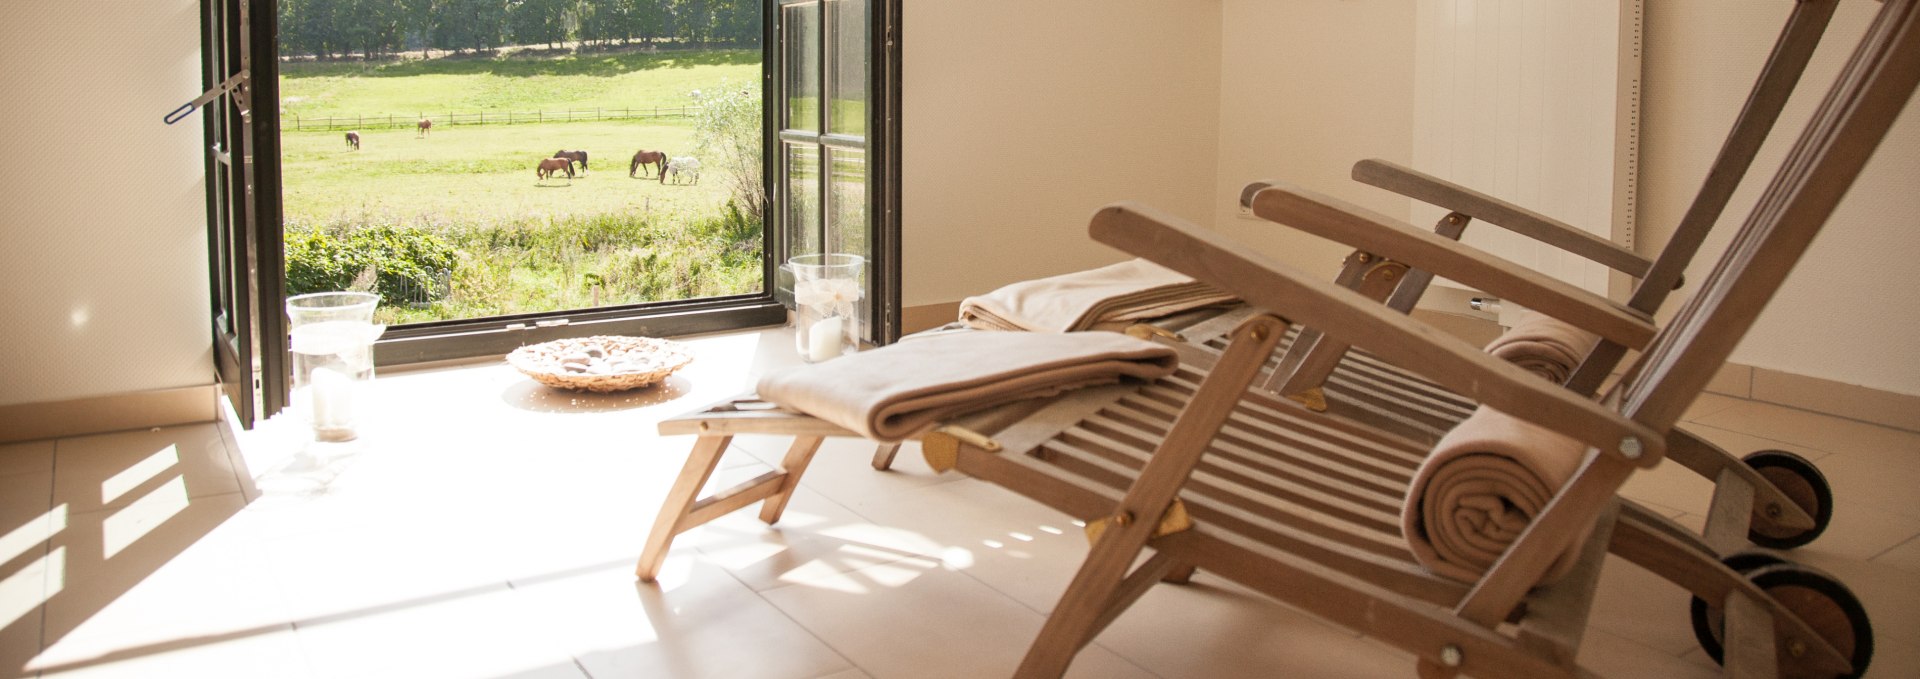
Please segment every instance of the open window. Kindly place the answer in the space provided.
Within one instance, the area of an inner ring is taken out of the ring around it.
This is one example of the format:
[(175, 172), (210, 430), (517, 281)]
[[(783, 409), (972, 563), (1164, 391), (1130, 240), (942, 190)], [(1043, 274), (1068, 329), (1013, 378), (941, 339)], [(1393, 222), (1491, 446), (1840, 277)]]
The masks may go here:
[[(270, 416), (288, 403), (285, 297), (318, 290), (367, 289), (386, 299), (377, 320), (390, 326), (374, 350), (379, 365), (505, 354), (520, 345), (585, 334), (672, 336), (778, 324), (786, 320), (779, 265), (795, 254), (842, 251), (867, 258), (868, 340), (883, 344), (898, 335), (898, 0), (580, 0), (576, 2), (476, 0), (448, 3), (371, 0), (354, 12), (321, 11), (340, 0), (203, 0), (205, 82), (220, 93), (205, 110), (210, 255), (218, 367), (243, 423)], [(626, 98), (580, 104), (576, 87), (542, 101), (474, 101), (478, 91), (524, 93), (520, 86), (435, 90), (457, 76), (549, 77), (557, 66), (584, 71), (597, 87), (637, 73), (657, 73), (664, 84)], [(757, 181), (722, 184), (725, 169), (700, 116), (724, 108), (747, 117)], [(572, 179), (531, 171), (556, 148), (593, 150)], [(511, 193), (549, 201), (517, 203), (505, 220), (461, 222), (476, 206)], [(394, 257), (457, 233), (484, 246), (433, 259)], [(726, 242), (704, 255), (675, 253), (681, 234), (714, 234)], [(693, 195), (716, 196), (704, 214), (675, 222), (675, 203)], [(534, 291), (520, 299), (472, 301), (492, 284)], [(634, 293), (619, 286), (639, 280), (677, 284), (680, 293)], [(701, 155), (695, 171), (661, 172), (672, 158)], [(674, 80), (664, 77), (720, 68), (730, 79)], [(569, 219), (583, 224), (575, 231), (548, 238), (538, 230)], [(666, 151), (659, 164), (640, 164), (637, 149)], [(602, 213), (575, 220), (578, 205), (597, 205)], [(493, 228), (484, 239), (459, 230)]]
[[(773, 32), (777, 46), (768, 107), (777, 130), (770, 141), (776, 221), (779, 225), (778, 261), (809, 254), (851, 254), (865, 259), (868, 341), (888, 343), (899, 335), (898, 122), (899, 99), (898, 0), (777, 0)], [(791, 274), (783, 271), (780, 288), (782, 299), (791, 305)]]

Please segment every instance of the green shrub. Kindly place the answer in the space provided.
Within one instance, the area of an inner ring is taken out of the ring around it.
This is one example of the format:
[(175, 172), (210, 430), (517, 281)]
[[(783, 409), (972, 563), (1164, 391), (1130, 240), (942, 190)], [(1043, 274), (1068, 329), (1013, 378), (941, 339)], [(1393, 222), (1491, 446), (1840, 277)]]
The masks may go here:
[(444, 294), (436, 282), (439, 276), (455, 269), (456, 250), (436, 234), (416, 227), (376, 225), (341, 232), (319, 227), (292, 228), (286, 234), (287, 284), (289, 295), (350, 289), (355, 281), (370, 270), (375, 273), (373, 288), (382, 298), (382, 305), (404, 304), (412, 297), (424, 297), (430, 302)]

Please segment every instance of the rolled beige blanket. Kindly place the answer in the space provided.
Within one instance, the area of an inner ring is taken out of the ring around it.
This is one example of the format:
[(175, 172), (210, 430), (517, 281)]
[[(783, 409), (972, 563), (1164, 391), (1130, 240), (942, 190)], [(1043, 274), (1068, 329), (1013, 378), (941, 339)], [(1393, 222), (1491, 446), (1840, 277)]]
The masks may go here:
[(1598, 336), (1558, 319), (1530, 310), (1523, 313), (1513, 327), (1484, 347), (1487, 353), (1520, 366), (1555, 383), (1564, 383), (1574, 370), (1598, 341)]
[[(1588, 447), (1567, 436), (1483, 406), (1443, 437), (1415, 473), (1402, 516), (1402, 530), (1417, 561), (1438, 575), (1462, 582), (1475, 583), (1505, 552), (1582, 464)], [(1585, 532), (1556, 561), (1541, 582), (1559, 579), (1573, 567), (1579, 546), (1585, 542)]]
[(897, 441), (917, 435), (950, 417), (1017, 400), (1049, 396), (1074, 388), (1118, 382), (1123, 378), (1157, 379), (1172, 373), (1179, 363), (1173, 348), (1111, 332), (1093, 332), (1067, 334), (975, 332), (937, 334), (811, 365), (771, 372), (758, 381), (759, 398), (830, 422), (876, 440)]
[(972, 328), (987, 330), (1054, 332), (1082, 331), (1105, 325), (1155, 318), (1182, 311), (1236, 301), (1235, 296), (1148, 261), (1139, 258), (1095, 269), (1010, 284), (983, 295), (963, 299), (958, 318)]

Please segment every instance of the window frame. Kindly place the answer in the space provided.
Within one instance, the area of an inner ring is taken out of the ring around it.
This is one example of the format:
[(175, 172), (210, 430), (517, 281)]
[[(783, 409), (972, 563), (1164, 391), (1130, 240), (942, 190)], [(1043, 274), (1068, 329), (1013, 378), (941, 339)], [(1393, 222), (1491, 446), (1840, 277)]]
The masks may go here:
[[(252, 173), (248, 224), (232, 224), (231, 191), (246, 183), (220, 181), (220, 133), (232, 131), (227, 120), (212, 120), (216, 107), (210, 106), (202, 128), (210, 143), (207, 161), (210, 303), (214, 308), (215, 352), (223, 377), (234, 395), (244, 425), (285, 408), (290, 386), (284, 307), (284, 236), (278, 106), (264, 106), (253, 112), (244, 170)], [(751, 294), (421, 323), (392, 327), (374, 346), (375, 365), (383, 366), (503, 354), (525, 344), (593, 334), (676, 336), (778, 325), (787, 322), (787, 310), (775, 296), (783, 235), (769, 208), (762, 235), (762, 291)], [(254, 99), (278, 101), (278, 17), (273, 0), (202, 0), (202, 67), (209, 88), (222, 81), (213, 74), (231, 63), (221, 59), (220, 12), (246, 12), (253, 21), (242, 23)], [(880, 189), (869, 196), (873, 243), (891, 243), (891, 256), (877, 257), (873, 275), (884, 276), (873, 314), (881, 343), (897, 337), (898, 279), (897, 165), (873, 181)], [(896, 43), (870, 40), (870, 97), (890, 91), (894, 104), (870, 107), (869, 136), (883, 124), (897, 124), (899, 56)], [(763, 0), (763, 96), (772, 97), (768, 84), (775, 83), (778, 0)], [(876, 11), (868, 26), (873, 36), (896, 36), (899, 0), (871, 0)], [(773, 206), (776, 169), (771, 151), (779, 149), (773, 114), (763, 116), (766, 128), (763, 171), (769, 207)], [(216, 100), (223, 112), (234, 104), (228, 96)], [(898, 129), (892, 129), (885, 143), (898, 144)], [(229, 312), (236, 308), (251, 308), (252, 314)], [(222, 334), (221, 325), (237, 326)]]

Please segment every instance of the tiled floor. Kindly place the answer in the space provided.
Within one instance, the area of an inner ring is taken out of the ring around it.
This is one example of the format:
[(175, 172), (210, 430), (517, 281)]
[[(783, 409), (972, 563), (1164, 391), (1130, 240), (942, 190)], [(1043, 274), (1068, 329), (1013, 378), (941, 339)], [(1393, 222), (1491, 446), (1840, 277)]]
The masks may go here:
[[(698, 361), (660, 389), (635, 396), (572, 396), (546, 391), (499, 363), (382, 375), (369, 433), (333, 465), (331, 482), (284, 470), (299, 428), (280, 419), (239, 435), (208, 424), (0, 446), (0, 677), (991, 677), (1008, 675), (1086, 549), (1085, 541), (1064, 517), (993, 486), (928, 470), (910, 447), (890, 474), (869, 469), (870, 445), (830, 441), (777, 529), (740, 512), (679, 539), (659, 586), (638, 584), (631, 573), (643, 536), (690, 442), (654, 435), (653, 421), (744, 390), (755, 373), (793, 360), (789, 334), (773, 331), (697, 338)], [(1838, 511), (1828, 535), (1791, 555), (1842, 577), (1864, 600), (1878, 632), (1873, 677), (1920, 677), (1920, 434), (1709, 395), (1690, 412), (1688, 426), (1736, 452), (1779, 447), (1813, 459), (1835, 485)], [(1072, 674), (1081, 677), (1413, 676), (1409, 657), (1203, 575), (1190, 587), (1156, 587), (1077, 658)], [(1608, 567), (1582, 661), (1613, 677), (1712, 676), (1712, 666), (1691, 638), (1682, 590), (1617, 561)], [(1633, 480), (1627, 493), (1695, 527), (1702, 524), (1709, 484), (1670, 465)], [(714, 483), (730, 483), (763, 471), (785, 451), (781, 440), (744, 436)]]

